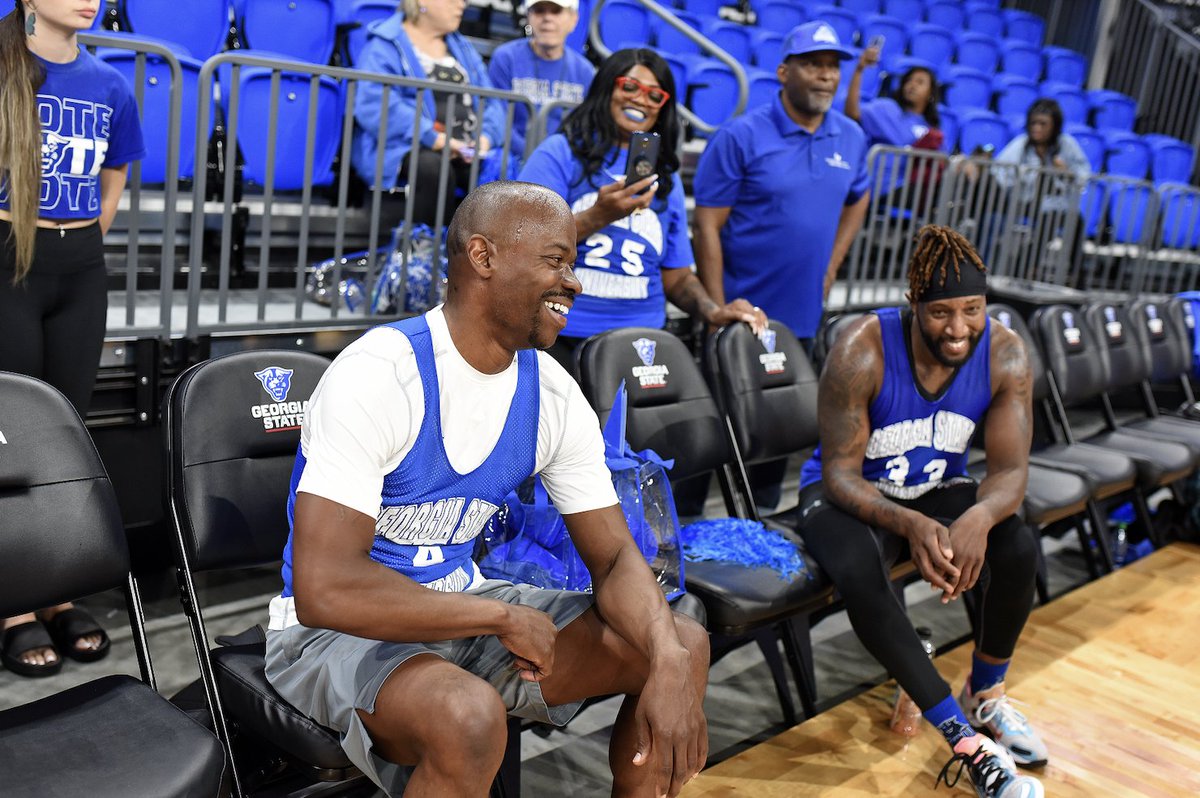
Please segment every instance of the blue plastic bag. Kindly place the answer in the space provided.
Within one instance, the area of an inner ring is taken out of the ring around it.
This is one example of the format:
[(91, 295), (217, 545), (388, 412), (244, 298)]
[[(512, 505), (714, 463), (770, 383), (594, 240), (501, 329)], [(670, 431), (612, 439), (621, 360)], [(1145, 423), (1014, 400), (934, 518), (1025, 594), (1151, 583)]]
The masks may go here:
[[(485, 576), (549, 588), (591, 592), (591, 577), (568, 534), (564, 520), (551, 503), (540, 481), (536, 476), (509, 495), (504, 506), (492, 518), (482, 535), (486, 552), (478, 565)], [(684, 593), (684, 569), (678, 521), (667, 473), (674, 461), (664, 460), (651, 450), (634, 452), (625, 439), (625, 385), (621, 383), (604, 434), (606, 463), (612, 473), (614, 488), (632, 535), (668, 600)]]

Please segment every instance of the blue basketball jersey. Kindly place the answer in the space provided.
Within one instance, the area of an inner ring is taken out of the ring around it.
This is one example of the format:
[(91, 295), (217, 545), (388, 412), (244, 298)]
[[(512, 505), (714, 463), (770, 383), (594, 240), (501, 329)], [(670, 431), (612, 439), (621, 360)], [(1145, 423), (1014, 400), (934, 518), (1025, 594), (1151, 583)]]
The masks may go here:
[[(990, 317), (973, 353), (952, 378), (950, 384), (937, 396), (926, 395), (919, 388), (908, 350), (908, 333), (900, 308), (888, 308), (875, 311), (880, 323), (884, 362), (884, 378), (877, 396), (869, 407), (870, 434), (863, 464), (863, 477), (888, 497), (905, 500), (917, 498), (945, 481), (966, 476), (967, 451), (976, 428), (991, 402), (990, 355)], [(802, 470), (801, 486), (821, 480), (821, 460), (819, 446)]]
[[(415, 442), (400, 464), (385, 477), (370, 558), (430, 588), (460, 592), (470, 586), (476, 570), (471, 559), (476, 537), (510, 492), (533, 473), (536, 462), (540, 391), (537, 354), (534, 350), (519, 351), (517, 384), (501, 436), (485, 461), (468, 474), (459, 474), (451, 465), (444, 448), (440, 410), (440, 393), (429, 326), (423, 315), (386, 325), (403, 332), (412, 345), (422, 382), (425, 414)], [(289, 522), (293, 527), (296, 492), (306, 461), (302, 452), (297, 452), (288, 504)], [(292, 538), (289, 534), (283, 560), (283, 597), (292, 596)]]

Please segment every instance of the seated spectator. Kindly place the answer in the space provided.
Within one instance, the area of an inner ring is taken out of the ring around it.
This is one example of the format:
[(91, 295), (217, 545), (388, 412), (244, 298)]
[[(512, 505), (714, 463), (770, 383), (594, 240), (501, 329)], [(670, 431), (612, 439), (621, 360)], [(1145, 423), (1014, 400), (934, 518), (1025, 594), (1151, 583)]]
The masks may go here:
[[(389, 189), (406, 182), (415, 190), (414, 221), (431, 225), (435, 222), (442, 150), (449, 146), (451, 172), (443, 218), (447, 224), (459, 199), (455, 193), (468, 191), (471, 160), (484, 156), (503, 136), (505, 121), (503, 103), (492, 101), (481, 112), (471, 95), (425, 91), (419, 108), (415, 88), (391, 87), (387, 111), (382, 106), (383, 84), (360, 82), (354, 108), (355, 126), (352, 154), (354, 169), (371, 185)], [(395, 15), (368, 25), (367, 40), (359, 59), (359, 70), (444, 82), (448, 84), (493, 87), (481, 57), (458, 31), (465, 5), (464, 0), (405, 0)], [(415, 115), (420, 117), (419, 151), (415, 176), (409, 174)], [(381, 172), (376, 174), (379, 130), (386, 112), (387, 126)], [(446, 125), (448, 102), (456, 95), (454, 122), (449, 130)]]
[(910, 146), (915, 148), (937, 150), (942, 148), (944, 136), (940, 128), (941, 121), (937, 106), (938, 86), (935, 75), (926, 67), (914, 66), (903, 73), (894, 97), (883, 97), (861, 104), (861, 84), (864, 70), (879, 63), (881, 51), (879, 46), (871, 46), (863, 49), (848, 87), (844, 110), (846, 115), (860, 124), (868, 138), (868, 146), (879, 144), (900, 147)]
[[(527, 95), (533, 102), (535, 113), (553, 99), (580, 103), (595, 73), (595, 69), (583, 55), (564, 46), (565, 40), (574, 30), (579, 21), (578, 0), (538, 0), (525, 6), (531, 38), (507, 42), (494, 51), (489, 66), (489, 75), (495, 87)], [(511, 152), (518, 158), (523, 158), (530, 113), (525, 106), (519, 104), (514, 107)], [(562, 108), (550, 111), (547, 121), (547, 133), (558, 131), (563, 114)]]
[[(1091, 172), (1089, 161), (1081, 146), (1070, 134), (1063, 131), (1063, 113), (1057, 101), (1047, 98), (1041, 98), (1033, 103), (1027, 111), (1026, 131), (1012, 139), (995, 157), (995, 162), (1036, 167), (1046, 167), (1069, 171), (1078, 181), (1087, 179)], [(1039, 175), (1036, 171), (1028, 170), (1021, 178), (1023, 202), (1033, 201)], [(1015, 182), (1011, 170), (996, 170), (996, 178), (1002, 185), (1011, 186)]]
[[(519, 179), (549, 187), (567, 201), (575, 215), (579, 253), (576, 272), (584, 291), (576, 299), (564, 331), (550, 352), (571, 371), (573, 351), (584, 338), (611, 329), (630, 326), (662, 327), (666, 320), (665, 300), (715, 326), (741, 321), (765, 329), (766, 315), (742, 298), (721, 306), (714, 302), (693, 272), (694, 256), (690, 245), (683, 187), (677, 176), (680, 163), (676, 148), (680, 133), (673, 76), (666, 62), (652, 50), (641, 48), (616, 51), (601, 66), (584, 99), (564, 120), (562, 132), (547, 138), (529, 155)], [(630, 134), (649, 131), (662, 137), (655, 173), (629, 186), (624, 184)]]

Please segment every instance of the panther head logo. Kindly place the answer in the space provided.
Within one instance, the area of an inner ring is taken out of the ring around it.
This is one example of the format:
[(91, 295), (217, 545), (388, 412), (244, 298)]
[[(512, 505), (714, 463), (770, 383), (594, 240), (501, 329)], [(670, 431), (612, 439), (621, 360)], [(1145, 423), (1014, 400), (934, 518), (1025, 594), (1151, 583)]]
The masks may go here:
[(276, 366), (270, 366), (254, 373), (266, 392), (277, 402), (285, 401), (291, 386), (291, 380), (294, 370), (286, 369)]
[(69, 150), (70, 140), (53, 132), (45, 131), (41, 151), (42, 175), (50, 175), (59, 173), (60, 167), (65, 160)]
[(648, 366), (653, 365), (655, 356), (656, 343), (653, 339), (643, 338), (639, 338), (631, 343), (644, 365)]

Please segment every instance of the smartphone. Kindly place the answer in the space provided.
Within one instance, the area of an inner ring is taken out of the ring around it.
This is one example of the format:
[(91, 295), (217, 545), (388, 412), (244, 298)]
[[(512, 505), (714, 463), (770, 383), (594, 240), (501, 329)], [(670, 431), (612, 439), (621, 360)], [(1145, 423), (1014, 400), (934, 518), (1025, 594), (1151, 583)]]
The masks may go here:
[(625, 185), (631, 185), (644, 179), (655, 173), (659, 154), (660, 142), (660, 134), (649, 132), (636, 132), (631, 135), (628, 154)]
[(878, 48), (881, 52), (886, 40), (884, 35), (875, 35), (870, 41), (868, 47)]

